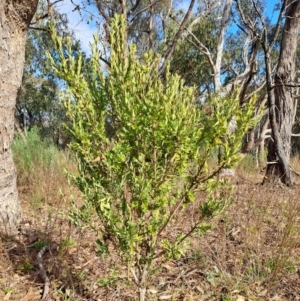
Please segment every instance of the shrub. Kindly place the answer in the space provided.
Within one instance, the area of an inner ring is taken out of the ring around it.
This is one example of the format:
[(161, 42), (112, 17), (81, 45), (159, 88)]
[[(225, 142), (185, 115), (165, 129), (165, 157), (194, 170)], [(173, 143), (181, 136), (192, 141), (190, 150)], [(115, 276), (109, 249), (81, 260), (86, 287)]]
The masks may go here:
[[(211, 193), (206, 201), (199, 203), (199, 216), (190, 229), (179, 233), (174, 238), (164, 235), (176, 220), (177, 214), (195, 201), (198, 190), (204, 190), (209, 193), (219, 186), (212, 178), (222, 167), (229, 167), (237, 161), (243, 135), (256, 122), (252, 118), (254, 98), (241, 110), (237, 99), (233, 97), (229, 99), (214, 97), (210, 99), (213, 114), (205, 115), (194, 98), (194, 88), (186, 87), (180, 77), (172, 74), (167, 70), (163, 79), (158, 77), (160, 58), (151, 52), (144, 53), (141, 58), (137, 58), (135, 45), (126, 46), (125, 37), (125, 23), (123, 17), (117, 16), (111, 21), (111, 66), (108, 72), (102, 71), (97, 43), (97, 37), (92, 47), (92, 57), (90, 62), (82, 62), (82, 56), (75, 58), (68, 42), (65, 49), (62, 45), (62, 39), (53, 34), (58, 52), (58, 57), (49, 57), (58, 75), (66, 81), (68, 89), (65, 96), (67, 109), (72, 125), (69, 129), (73, 139), (70, 146), (77, 158), (79, 174), (73, 178), (86, 199), (82, 210), (76, 209), (72, 215), (87, 221), (89, 217), (84, 209), (93, 208), (97, 214), (100, 224), (98, 229), (102, 234), (97, 241), (99, 249), (103, 252), (109, 252), (110, 242), (119, 253), (123, 261), (132, 273), (133, 279), (139, 288), (141, 301), (145, 298), (148, 274), (154, 270), (158, 258), (180, 257), (189, 236), (196, 232), (203, 233), (210, 228), (208, 223), (226, 204), (226, 199), (215, 200)], [(212, 169), (208, 168), (207, 161), (210, 156), (221, 145), (223, 149), (219, 165)], [(228, 126), (231, 119), (235, 118), (237, 127), (234, 135), (229, 134)]]

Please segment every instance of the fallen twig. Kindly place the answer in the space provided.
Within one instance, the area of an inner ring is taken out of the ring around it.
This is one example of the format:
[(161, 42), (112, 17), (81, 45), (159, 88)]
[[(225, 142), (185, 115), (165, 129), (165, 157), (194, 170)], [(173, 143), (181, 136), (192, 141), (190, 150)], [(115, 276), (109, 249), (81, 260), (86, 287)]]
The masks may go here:
[(300, 176), (300, 172), (299, 172), (295, 170), (290, 166), (291, 171), (293, 171), (296, 175)]
[(37, 258), (42, 277), (44, 281), (44, 287), (42, 296), (41, 300), (44, 300), (48, 294), (49, 292), (50, 284), (50, 280), (48, 276), (47, 277), (47, 273), (43, 263), (43, 259), (42, 257), (45, 252), (56, 248), (56, 245), (55, 245), (50, 248), (49, 246), (44, 246), (39, 252), (37, 256)]

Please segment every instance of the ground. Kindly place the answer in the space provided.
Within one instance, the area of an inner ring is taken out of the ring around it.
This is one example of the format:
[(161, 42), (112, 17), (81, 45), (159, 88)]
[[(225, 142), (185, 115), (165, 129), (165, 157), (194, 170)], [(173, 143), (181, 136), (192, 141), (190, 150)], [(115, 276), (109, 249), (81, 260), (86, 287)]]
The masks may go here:
[[(147, 294), (147, 300), (249, 301), (260, 300), (300, 300), (300, 205), (299, 201), (300, 185), (296, 184), (292, 189), (281, 186), (260, 186), (263, 175), (258, 172), (254, 173), (238, 172), (236, 177), (230, 180), (233, 188), (233, 201), (224, 212), (213, 221), (214, 228), (204, 235), (193, 237), (189, 248), (184, 256), (177, 260), (172, 260), (162, 263), (157, 271), (150, 279)], [(58, 198), (53, 200), (45, 199), (33, 202), (26, 187), (20, 187), (20, 197), (22, 201), (24, 220), (21, 226), (19, 235), (15, 237), (1, 237), (0, 248), (0, 300), (33, 301), (41, 299), (45, 289), (45, 276), (49, 279), (50, 284), (44, 300), (87, 300), (92, 301), (101, 300), (137, 300), (135, 284), (131, 280), (126, 269), (119, 264), (117, 255), (113, 252), (104, 256), (98, 254), (96, 245), (97, 233), (87, 228), (79, 228), (67, 217), (70, 206), (70, 199), (64, 189)], [(180, 216), (168, 235), (179, 228), (186, 227), (196, 211), (196, 203)], [(79, 199), (73, 194), (75, 202)], [(199, 201), (205, 196), (199, 195)], [(43, 269), (46, 274), (42, 276)]]

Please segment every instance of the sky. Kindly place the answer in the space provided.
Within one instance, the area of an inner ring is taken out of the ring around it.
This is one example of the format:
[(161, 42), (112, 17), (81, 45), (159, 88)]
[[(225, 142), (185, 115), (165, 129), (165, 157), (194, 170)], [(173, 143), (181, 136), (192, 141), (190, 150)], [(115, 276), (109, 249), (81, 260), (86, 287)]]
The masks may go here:
[[(87, 20), (91, 15), (84, 12), (82, 12), (83, 18), (78, 11), (73, 11), (75, 7), (71, 2), (71, 0), (64, 0), (64, 1), (57, 3), (55, 7), (57, 8), (59, 12), (67, 14), (69, 21), (70, 28), (74, 31), (77, 39), (81, 41), (81, 45), (84, 52), (90, 55), (90, 49), (89, 44), (93, 39), (93, 35), (96, 31), (96, 25), (95, 21), (91, 21), (88, 25)], [(268, 0), (267, 3), (266, 15), (272, 18), (272, 22), (276, 22), (278, 16), (278, 12), (273, 13), (274, 4), (278, 1), (274, 0)], [(188, 8), (191, 0), (183, 0), (181, 1), (176, 1), (176, 6), (186, 11)], [(91, 14), (97, 17), (99, 15), (95, 7), (90, 6), (89, 10)], [(80, 3), (80, 0), (73, 0), (75, 4)]]
[[(93, 35), (96, 31), (96, 24), (94, 20), (90, 21), (88, 25), (87, 20), (91, 15), (82, 11), (82, 17), (77, 10), (73, 11), (75, 7), (71, 2), (71, 0), (64, 0), (64, 1), (57, 3), (55, 7), (60, 13), (64, 13), (68, 16), (69, 24), (70, 29), (74, 31), (76, 38), (81, 41), (82, 50), (88, 54), (90, 54), (90, 49), (89, 44), (93, 39)], [(98, 14), (96, 8), (90, 6), (89, 10), (91, 14), (97, 16)], [(72, 2), (76, 3), (75, 4), (79, 3), (79, 0), (76, 0)]]

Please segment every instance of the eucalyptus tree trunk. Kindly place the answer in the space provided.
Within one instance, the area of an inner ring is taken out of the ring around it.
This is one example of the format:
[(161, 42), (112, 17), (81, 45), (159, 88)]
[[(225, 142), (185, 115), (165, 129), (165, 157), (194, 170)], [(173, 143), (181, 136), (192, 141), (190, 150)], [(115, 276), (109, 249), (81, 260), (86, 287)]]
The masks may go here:
[[(300, 0), (288, 0), (285, 23), (282, 37), (280, 54), (274, 80), (274, 88), (269, 83), (268, 87), (269, 113), (272, 132), (272, 138), (268, 145), (268, 165), (264, 182), (274, 182), (279, 180), (288, 186), (292, 186), (293, 184), (291, 172), (289, 164), (290, 159), (292, 128), (294, 121), (295, 103), (295, 99), (293, 98), (295, 77), (296, 56), (298, 37), (298, 32), (300, 25)], [(272, 74), (270, 69), (268, 72)]]
[(23, 72), (25, 48), (28, 27), (33, 16), (37, 8), (38, 0), (1, 0), (0, 3), (0, 228), (2, 233), (4, 231), (9, 234), (13, 234), (21, 218), (21, 212), (16, 183), (16, 171), (13, 161), (11, 148), (14, 132), (14, 111), (17, 92), (21, 84)]

